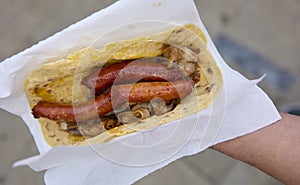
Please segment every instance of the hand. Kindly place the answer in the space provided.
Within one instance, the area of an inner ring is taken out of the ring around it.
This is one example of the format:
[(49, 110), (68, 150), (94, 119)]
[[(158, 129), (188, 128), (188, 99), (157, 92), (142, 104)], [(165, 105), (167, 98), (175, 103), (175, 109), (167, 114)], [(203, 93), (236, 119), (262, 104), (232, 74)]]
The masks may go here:
[(293, 185), (300, 184), (300, 117), (287, 114), (281, 112), (282, 119), (266, 127), (252, 133), (227, 141), (214, 145), (212, 148), (229, 156), (254, 166), (277, 179), (283, 183)]

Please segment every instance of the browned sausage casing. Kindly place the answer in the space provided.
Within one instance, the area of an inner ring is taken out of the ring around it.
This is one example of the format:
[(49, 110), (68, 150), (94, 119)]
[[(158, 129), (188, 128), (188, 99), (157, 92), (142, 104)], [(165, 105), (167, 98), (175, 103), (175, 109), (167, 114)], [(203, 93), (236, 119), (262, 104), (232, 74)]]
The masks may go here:
[(89, 89), (94, 90), (94, 94), (99, 94), (107, 88), (108, 88), (114, 84), (122, 84), (131, 82), (144, 81), (148, 82), (159, 81), (173, 81), (180, 80), (184, 77), (182, 73), (173, 69), (168, 68), (167, 66), (159, 63), (142, 60), (137, 59), (133, 61), (127, 61), (110, 65), (111, 66), (103, 67), (101, 71), (97, 70), (90, 75), (83, 79), (82, 84), (88, 87)]
[(80, 122), (90, 120), (104, 115), (110, 112), (115, 108), (119, 107), (123, 104), (127, 102), (148, 102), (152, 99), (156, 97), (162, 98), (163, 100), (168, 101), (176, 99), (183, 98), (189, 95), (192, 91), (193, 83), (191, 80), (181, 80), (173, 82), (143, 82), (135, 84), (128, 84), (113, 86), (110, 91), (97, 97), (93, 100), (80, 104), (75, 105), (67, 104), (63, 104), (41, 101), (33, 107), (32, 112), (36, 119), (42, 117), (57, 121), (72, 122)]

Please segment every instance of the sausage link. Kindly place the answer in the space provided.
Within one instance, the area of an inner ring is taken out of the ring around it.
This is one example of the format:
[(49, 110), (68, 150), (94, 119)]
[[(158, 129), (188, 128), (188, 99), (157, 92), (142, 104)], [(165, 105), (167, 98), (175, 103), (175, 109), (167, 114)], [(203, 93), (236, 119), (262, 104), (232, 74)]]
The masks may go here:
[(110, 65), (102, 68), (100, 72), (98, 70), (93, 73), (82, 80), (82, 84), (93, 90), (95, 94), (99, 94), (114, 84), (120, 84), (141, 81), (151, 82), (156, 81), (174, 81), (183, 79), (184, 75), (180, 72), (169, 68), (165, 65), (156, 62), (152, 62), (145, 60), (137, 60), (131, 61), (127, 61)]
[(109, 66), (98, 69), (94, 72), (88, 76), (83, 79), (81, 83), (90, 89), (94, 89), (95, 90), (95, 94), (97, 94), (109, 87), (113, 84), (115, 79), (120, 71), (122, 69), (132, 61), (126, 61), (124, 62), (113, 64)]
[(72, 122), (80, 122), (90, 120), (104, 115), (116, 108), (127, 102), (148, 102), (152, 99), (156, 97), (162, 98), (163, 100), (168, 101), (188, 96), (192, 92), (193, 82), (190, 80), (180, 80), (173, 82), (143, 82), (135, 84), (129, 84), (113, 86), (110, 91), (106, 92), (106, 93), (96, 97), (96, 99), (81, 104), (75, 105), (67, 104), (63, 104), (41, 101), (33, 107), (32, 112), (35, 118), (45, 117), (46, 118), (57, 121)]
[(90, 120), (97, 117), (99, 115), (103, 115), (111, 111), (112, 111), (111, 94), (109, 90), (108, 92), (99, 96), (98, 96), (93, 100), (80, 104), (76, 105), (77, 104), (71, 105), (73, 104), (61, 104), (53, 102), (42, 101), (38, 102), (34, 107), (33, 106), (32, 113), (36, 119), (42, 117), (50, 119), (50, 120), (68, 122), (78, 122)]
[(190, 80), (181, 80), (173, 82), (143, 82), (135, 84), (128, 84), (113, 86), (112, 89), (112, 96), (113, 106), (116, 107), (126, 102), (143, 103), (148, 102), (154, 98), (160, 98), (166, 101), (170, 101), (176, 99), (185, 97), (191, 93), (193, 85), (193, 82)]

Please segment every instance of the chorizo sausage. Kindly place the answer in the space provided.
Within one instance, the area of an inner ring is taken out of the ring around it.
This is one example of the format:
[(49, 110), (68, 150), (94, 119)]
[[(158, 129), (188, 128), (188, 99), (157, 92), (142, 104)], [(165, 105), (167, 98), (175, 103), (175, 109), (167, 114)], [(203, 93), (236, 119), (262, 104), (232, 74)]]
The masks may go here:
[(140, 60), (138, 59), (133, 61), (127, 61), (110, 65), (101, 69), (101, 71), (97, 70), (82, 80), (82, 84), (88, 87), (89, 89), (94, 90), (94, 94), (99, 94), (114, 84), (121, 84), (140, 81), (152, 82), (155, 81), (174, 81), (178, 80), (183, 79), (184, 75), (180, 72), (173, 69), (167, 67), (167, 66), (160, 63), (144, 60)]
[(39, 102), (33, 107), (32, 112), (35, 118), (39, 118), (42, 117), (57, 121), (72, 122), (80, 122), (90, 120), (95, 118), (100, 117), (110, 112), (115, 108), (119, 107), (123, 104), (127, 102), (148, 102), (152, 99), (156, 97), (161, 98), (166, 101), (183, 98), (189, 95), (192, 91), (193, 83), (191, 80), (180, 80), (173, 82), (143, 82), (135, 84), (130, 84), (118, 85), (114, 86), (107, 92), (98, 96), (94, 99), (81, 104), (62, 104), (50, 102), (42, 101)]

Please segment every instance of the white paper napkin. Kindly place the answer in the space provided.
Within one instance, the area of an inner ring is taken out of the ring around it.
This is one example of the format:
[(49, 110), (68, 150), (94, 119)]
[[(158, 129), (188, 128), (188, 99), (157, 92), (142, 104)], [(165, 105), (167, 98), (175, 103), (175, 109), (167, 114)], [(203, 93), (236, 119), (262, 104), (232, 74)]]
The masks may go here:
[[(130, 184), (158, 169), (184, 156), (192, 155), (202, 151), (211, 145), (249, 133), (268, 125), (281, 118), (272, 102), (264, 92), (256, 84), (261, 80), (249, 81), (237, 72), (229, 68), (217, 51), (208, 34), (199, 16), (193, 0), (178, 1), (170, 0), (122, 0), (96, 13), (26, 50), (0, 63), (0, 107), (22, 117), (29, 129), (40, 152), (40, 155), (16, 163), (15, 166), (28, 165), (36, 171), (47, 170), (45, 177), (46, 184), (52, 185), (71, 184), (75, 185), (83, 184), (87, 185), (98, 184)], [(130, 39), (162, 31), (174, 25), (182, 25), (187, 23), (193, 23), (201, 27), (209, 41), (208, 47), (222, 71), (224, 82), (222, 92), (210, 107), (198, 113), (153, 129), (128, 135), (104, 144), (92, 146), (70, 146), (50, 147), (45, 141), (41, 132), (39, 123), (32, 117), (31, 112), (23, 91), (23, 80), (27, 73), (50, 60), (59, 58), (77, 50), (93, 44), (95, 40), (101, 37), (101, 41), (96, 44), (100, 47), (112, 41), (123, 39)]]

